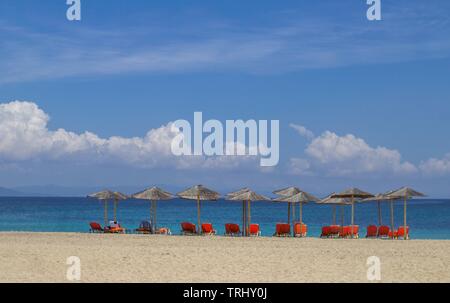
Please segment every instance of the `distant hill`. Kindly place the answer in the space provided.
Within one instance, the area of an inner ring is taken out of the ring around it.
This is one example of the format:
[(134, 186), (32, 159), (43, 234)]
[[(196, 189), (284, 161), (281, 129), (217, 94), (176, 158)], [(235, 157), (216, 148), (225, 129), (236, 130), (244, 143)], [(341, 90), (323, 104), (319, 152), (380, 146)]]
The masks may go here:
[(2, 187), (0, 187), (0, 196), (7, 197), (11, 197), (24, 196), (25, 194), (15, 190)]

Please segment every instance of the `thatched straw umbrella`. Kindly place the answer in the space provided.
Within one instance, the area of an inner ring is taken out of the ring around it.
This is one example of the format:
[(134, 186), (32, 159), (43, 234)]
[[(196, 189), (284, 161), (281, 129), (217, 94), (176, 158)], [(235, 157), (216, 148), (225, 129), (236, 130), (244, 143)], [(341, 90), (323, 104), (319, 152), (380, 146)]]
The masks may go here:
[(425, 197), (425, 195), (415, 190), (408, 187), (403, 187), (397, 190), (393, 191), (392, 191), (387, 194), (390, 197), (404, 198), (404, 238), (406, 241), (408, 236), (406, 231), (407, 227), (407, 200), (412, 198), (415, 197)]
[(152, 187), (140, 192), (133, 195), (132, 197), (136, 199), (143, 200), (150, 200), (150, 221), (152, 225), (152, 231), (154, 232), (157, 227), (157, 201), (166, 201), (170, 200), (174, 198), (172, 194), (161, 189), (157, 187)]
[[(351, 188), (333, 196), (331, 197), (334, 198), (350, 198), (351, 200), (352, 209), (351, 216), (351, 224), (353, 227), (354, 223), (354, 210), (355, 198), (358, 199), (363, 199), (373, 197), (373, 195), (367, 192), (365, 192), (357, 188)], [(352, 236), (353, 238), (353, 234), (352, 232)]]
[[(299, 216), (300, 224), (303, 225), (303, 204), (306, 203), (312, 202), (316, 202), (320, 201), (319, 199), (308, 193), (302, 191), (290, 197), (281, 197), (274, 199), (274, 201), (283, 202), (293, 203), (294, 206), (296, 202), (300, 204), (299, 211)], [(293, 228), (293, 232), (295, 232), (294, 230)]]
[(270, 201), (270, 198), (258, 194), (248, 188), (245, 188), (241, 190), (227, 195), (227, 200), (232, 201), (243, 201), (243, 226), (242, 235), (248, 236), (249, 232), (249, 228), (251, 223), (251, 202), (260, 201)]
[(104, 201), (104, 225), (107, 226), (108, 224), (108, 201), (113, 199), (114, 203), (114, 220), (116, 223), (117, 219), (117, 205), (118, 201), (128, 199), (128, 196), (119, 192), (114, 192), (109, 190), (106, 190), (99, 192), (88, 195), (88, 198), (94, 198), (101, 201)]
[(201, 185), (197, 185), (177, 194), (180, 198), (188, 200), (197, 200), (197, 216), (198, 224), (197, 228), (199, 235), (201, 232), (201, 201), (216, 201), (220, 198), (220, 194), (205, 187)]
[[(275, 194), (281, 197), (287, 198), (285, 197), (291, 197), (304, 191), (296, 187), (292, 186), (293, 187), (289, 187), (282, 189), (274, 191), (273, 194)], [(295, 220), (295, 204), (290, 203), (292, 202), (287, 202), (288, 208), (288, 224), (292, 223), (291, 222), (291, 208), (293, 208), (292, 213), (294, 213), (294, 222)], [(281, 201), (276, 201), (279, 202)]]
[(333, 197), (337, 194), (333, 193), (327, 197), (322, 200), (317, 202), (317, 204), (320, 204), (333, 205), (333, 225), (336, 225), (336, 206), (340, 206), (341, 212), (341, 227), (343, 230), (344, 224), (344, 206), (351, 205), (352, 205), (352, 200), (349, 198), (339, 198)]

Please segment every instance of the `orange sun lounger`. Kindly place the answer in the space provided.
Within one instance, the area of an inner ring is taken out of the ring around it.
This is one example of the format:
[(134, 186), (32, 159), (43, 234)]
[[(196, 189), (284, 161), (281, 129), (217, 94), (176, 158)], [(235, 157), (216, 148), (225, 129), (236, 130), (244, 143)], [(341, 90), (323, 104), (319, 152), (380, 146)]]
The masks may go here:
[(216, 230), (214, 230), (213, 225), (210, 223), (206, 223), (202, 224), (202, 234), (207, 235), (214, 235), (216, 234)]
[(240, 226), (238, 224), (228, 223), (226, 224), (225, 225), (225, 236), (240, 236), (241, 234)]
[[(404, 226), (400, 226), (402, 227), (399, 227), (398, 231), (397, 236), (399, 239), (403, 239), (405, 234), (405, 230)], [(406, 230), (406, 238), (409, 239), (409, 228), (407, 225)]]
[(377, 238), (378, 234), (378, 227), (374, 225), (371, 225), (367, 227), (367, 231), (366, 238)]
[(192, 223), (188, 222), (184, 222), (182, 223), (181, 224), (181, 234), (184, 235), (195, 235), (197, 234), (196, 225)]
[(104, 230), (99, 223), (93, 222), (91, 222), (90, 225), (90, 232), (93, 233), (104, 233)]
[(308, 229), (306, 224), (302, 223), (296, 223), (294, 227), (294, 236), (297, 237), (306, 237)]
[(331, 236), (332, 232), (331, 226), (326, 226), (322, 227), (322, 232), (320, 238), (329, 238)]
[(390, 227), (386, 226), (380, 226), (378, 229), (378, 238), (386, 239), (391, 237), (390, 234), (391, 232)]
[(261, 236), (261, 232), (259, 224), (251, 224), (249, 228), (249, 235), (252, 237), (257, 237)]
[(290, 237), (291, 235), (291, 226), (288, 224), (282, 223), (280, 223), (276, 225), (276, 231), (274, 235), (274, 236), (281, 237)]

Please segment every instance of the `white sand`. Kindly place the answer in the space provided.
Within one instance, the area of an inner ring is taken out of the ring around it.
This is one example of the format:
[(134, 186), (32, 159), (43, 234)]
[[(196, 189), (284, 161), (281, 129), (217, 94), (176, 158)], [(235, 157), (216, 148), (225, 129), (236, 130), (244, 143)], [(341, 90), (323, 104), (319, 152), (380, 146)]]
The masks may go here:
[(450, 241), (429, 241), (421, 240), (401, 241), (379, 240), (343, 240), (255, 238), (196, 237), (129, 235), (102, 235), (55, 233), (0, 233), (0, 282), (66, 282), (67, 260), (68, 256), (78, 256), (81, 260), (82, 282), (367, 282), (367, 257), (378, 256), (381, 260), (382, 282), (450, 282)]

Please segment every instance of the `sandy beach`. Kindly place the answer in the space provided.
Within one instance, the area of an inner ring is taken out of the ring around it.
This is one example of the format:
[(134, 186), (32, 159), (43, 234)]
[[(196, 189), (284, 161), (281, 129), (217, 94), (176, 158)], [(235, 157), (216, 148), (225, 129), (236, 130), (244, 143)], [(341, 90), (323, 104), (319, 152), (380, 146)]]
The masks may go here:
[(382, 282), (450, 282), (450, 241), (413, 240), (409, 241), (369, 240), (324, 240), (311, 238), (301, 239), (201, 237), (126, 235), (114, 235), (54, 233), (0, 233), (0, 282), (67, 282), (66, 273), (69, 266), (65, 264), (69, 256), (78, 256), (81, 261), (81, 282), (367, 282), (367, 257), (376, 256), (381, 260)]

